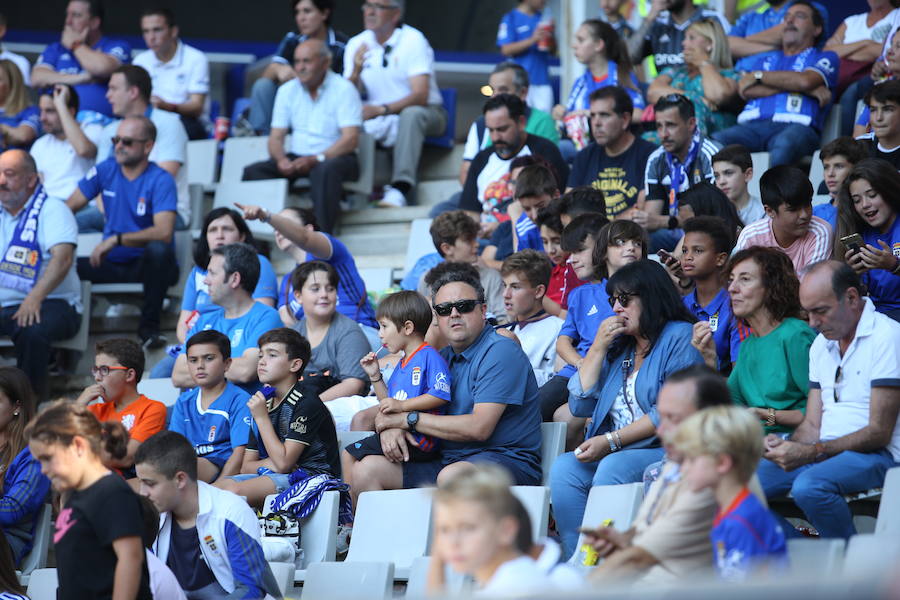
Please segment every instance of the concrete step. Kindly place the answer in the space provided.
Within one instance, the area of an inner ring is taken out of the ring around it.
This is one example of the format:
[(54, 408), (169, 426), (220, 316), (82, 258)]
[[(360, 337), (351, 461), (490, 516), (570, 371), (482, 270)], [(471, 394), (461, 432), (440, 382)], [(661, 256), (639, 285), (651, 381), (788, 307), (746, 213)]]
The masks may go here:
[(462, 187), (456, 178), (420, 182), (416, 190), (416, 201), (418, 206), (426, 206), (430, 207), (441, 202), (449, 200), (452, 195), (462, 190)]
[(344, 242), (344, 236), (350, 234), (354, 227), (372, 224), (408, 223), (417, 218), (426, 218), (431, 207), (417, 205), (400, 208), (369, 208), (362, 210), (346, 212), (341, 215), (339, 238)]

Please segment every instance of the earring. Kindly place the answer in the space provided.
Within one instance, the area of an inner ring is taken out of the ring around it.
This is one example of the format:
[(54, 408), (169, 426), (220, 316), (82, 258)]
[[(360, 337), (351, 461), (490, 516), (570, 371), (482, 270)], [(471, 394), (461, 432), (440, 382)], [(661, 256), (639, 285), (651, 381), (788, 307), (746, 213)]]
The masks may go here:
[(17, 410), (15, 411), (14, 412), (14, 416), (18, 416), (19, 415), (19, 411)]

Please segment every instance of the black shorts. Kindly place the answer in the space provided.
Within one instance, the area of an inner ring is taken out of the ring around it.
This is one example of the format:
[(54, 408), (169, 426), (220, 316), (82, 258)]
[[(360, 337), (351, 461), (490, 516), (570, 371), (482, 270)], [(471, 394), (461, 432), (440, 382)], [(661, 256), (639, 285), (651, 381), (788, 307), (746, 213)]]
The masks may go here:
[[(462, 458), (459, 462), (482, 463), (489, 463), (503, 468), (508, 471), (515, 485), (525, 485), (532, 486), (541, 485), (541, 472), (539, 468), (535, 468), (524, 461), (515, 459), (505, 454), (490, 450), (484, 450)], [(408, 462), (403, 464), (403, 485), (404, 489), (435, 485), (440, 471), (449, 464), (440, 460), (432, 460), (428, 462)]]
[[(346, 446), (345, 450), (358, 461), (370, 455), (383, 455), (383, 452), (379, 435), (375, 434)], [(440, 453), (435, 451), (429, 452), (425, 452), (412, 444), (408, 444), (409, 458), (411, 462), (426, 462), (440, 460)]]

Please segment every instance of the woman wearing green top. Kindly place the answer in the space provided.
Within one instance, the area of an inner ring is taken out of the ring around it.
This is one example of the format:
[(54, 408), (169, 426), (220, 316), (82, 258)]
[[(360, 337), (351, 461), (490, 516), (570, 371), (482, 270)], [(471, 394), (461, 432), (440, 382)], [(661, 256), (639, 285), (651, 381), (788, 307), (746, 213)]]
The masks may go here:
[[(735, 403), (746, 406), (761, 420), (767, 433), (790, 433), (803, 419), (807, 400), (809, 351), (816, 334), (806, 323), (798, 297), (799, 283), (790, 259), (780, 250), (756, 246), (740, 251), (733, 256), (726, 271), (733, 314), (739, 320), (743, 339), (738, 359), (728, 380), (728, 385)], [(702, 355), (715, 357), (715, 351), (698, 347)]]

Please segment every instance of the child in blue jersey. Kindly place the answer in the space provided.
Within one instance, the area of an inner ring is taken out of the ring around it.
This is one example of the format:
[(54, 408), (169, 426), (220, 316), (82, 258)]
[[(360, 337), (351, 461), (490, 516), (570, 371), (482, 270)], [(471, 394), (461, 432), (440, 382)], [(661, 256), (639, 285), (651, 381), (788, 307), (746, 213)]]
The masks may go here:
[(546, 166), (540, 164), (524, 167), (516, 178), (515, 202), (509, 207), (508, 211), (513, 222), (513, 240), (512, 251), (516, 252), (526, 249), (532, 249), (543, 252), (544, 248), (541, 240), (540, 231), (535, 223), (539, 209), (548, 207), (552, 200), (559, 196), (558, 188), (555, 176)]
[[(386, 297), (378, 306), (379, 335), (386, 349), (393, 353), (403, 351), (404, 357), (394, 370), (386, 386), (380, 371), (376, 353), (369, 353), (359, 361), (369, 377), (380, 404), (366, 410), (364, 421), (374, 429), (376, 415), (406, 412), (410, 413), (410, 419), (417, 419), (419, 410), (440, 414), (450, 399), (450, 377), (448, 365), (436, 350), (424, 341), (432, 321), (432, 308), (418, 292), (402, 291)], [(354, 461), (362, 460), (366, 456), (383, 454), (380, 438), (377, 434), (346, 447), (341, 457), (346, 481)], [(433, 461), (438, 450), (436, 439), (417, 433), (409, 435), (408, 458), (413, 461)]]
[(199, 480), (211, 483), (221, 476), (231, 476), (239, 473), (248, 439), (251, 419), (247, 405), (250, 395), (239, 387), (227, 381), (225, 375), (231, 364), (231, 345), (227, 336), (215, 330), (207, 330), (196, 333), (187, 340), (187, 361), (190, 374), (197, 386), (181, 394), (174, 407), (168, 428), (185, 436), (193, 445), (197, 455)]
[(718, 406), (705, 409), (691, 416), (680, 425), (673, 435), (672, 445), (682, 457), (681, 474), (688, 488), (695, 493), (709, 488), (714, 492), (719, 509), (710, 535), (712, 543), (715, 569), (721, 578), (732, 581), (744, 581), (768, 569), (780, 569), (786, 565), (786, 545), (784, 532), (775, 517), (749, 489), (748, 484), (755, 472), (764, 450), (763, 430), (757, 417), (743, 408), (735, 406)]
[(546, 0), (521, 0), (515, 9), (504, 15), (499, 26), (496, 43), (503, 55), (511, 58), (527, 71), (530, 83), (527, 102), (530, 106), (549, 113), (553, 105), (553, 93), (549, 73), (549, 64), (552, 54), (557, 48), (552, 28), (543, 27), (546, 20), (543, 13), (546, 7)]

